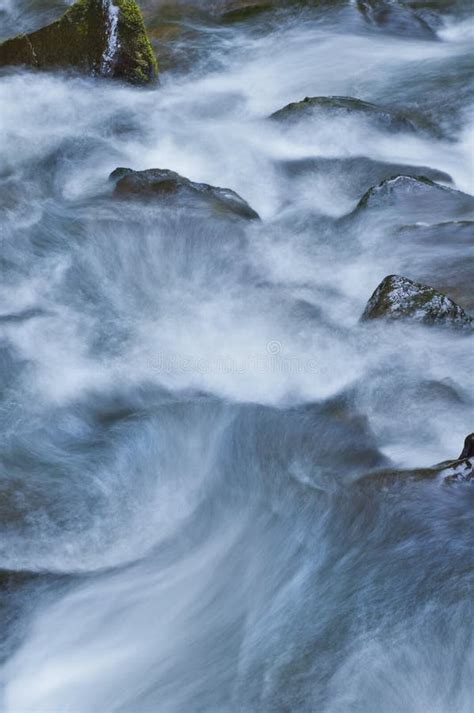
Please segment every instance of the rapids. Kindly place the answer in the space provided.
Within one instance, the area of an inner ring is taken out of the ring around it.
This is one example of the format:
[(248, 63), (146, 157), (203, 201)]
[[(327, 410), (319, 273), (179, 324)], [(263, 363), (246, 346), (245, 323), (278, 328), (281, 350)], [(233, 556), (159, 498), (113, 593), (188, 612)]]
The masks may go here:
[[(156, 88), (142, 89), (70, 74), (3, 69), (0, 79), (0, 203), (2, 212), (0, 310), (0, 712), (9, 713), (471, 713), (474, 654), (472, 619), (474, 490), (468, 484), (448, 488), (433, 480), (382, 487), (375, 473), (382, 468), (415, 468), (456, 457), (473, 426), (472, 336), (410, 324), (359, 323), (367, 300), (384, 276), (396, 272), (444, 289), (472, 313), (473, 216), (436, 204), (411, 216), (390, 205), (362, 214), (353, 211), (372, 181), (367, 161), (425, 167), (448, 174), (442, 184), (473, 194), (473, 27), (463, 12), (443, 15), (435, 39), (401, 36), (362, 23), (352, 2), (312, 8), (294, 6), (231, 25), (185, 17), (185, 35)], [(233, 189), (258, 212), (262, 220), (225, 222), (149, 204), (113, 201), (108, 176), (117, 166), (172, 169), (192, 180)], [(352, 96), (424, 117), (419, 132), (386, 132), (358, 115), (286, 125), (268, 119), (271, 113), (306, 96)], [(9, 0), (1, 6), (2, 36), (36, 28), (58, 15), (62, 3)]]

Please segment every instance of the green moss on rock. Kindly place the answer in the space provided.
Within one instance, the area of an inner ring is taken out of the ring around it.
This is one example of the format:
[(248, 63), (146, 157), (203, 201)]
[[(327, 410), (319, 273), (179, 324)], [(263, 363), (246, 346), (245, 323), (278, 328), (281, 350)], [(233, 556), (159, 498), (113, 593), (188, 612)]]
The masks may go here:
[(134, 0), (79, 0), (56, 21), (32, 33), (13, 38), (0, 45), (0, 66), (25, 65), (40, 69), (71, 68), (93, 75), (122, 79), (134, 84), (146, 84), (155, 80), (158, 74), (157, 62), (146, 33), (141, 13)]
[(243, 218), (249, 220), (259, 220), (259, 216), (244, 199), (230, 189), (217, 187), (208, 184), (194, 182), (172, 171), (165, 169), (149, 169), (141, 171), (135, 171), (129, 168), (119, 167), (112, 172), (110, 179), (115, 183), (114, 196), (120, 199), (139, 199), (147, 201), (177, 201), (176, 205), (186, 206), (192, 209), (207, 206), (214, 215)]

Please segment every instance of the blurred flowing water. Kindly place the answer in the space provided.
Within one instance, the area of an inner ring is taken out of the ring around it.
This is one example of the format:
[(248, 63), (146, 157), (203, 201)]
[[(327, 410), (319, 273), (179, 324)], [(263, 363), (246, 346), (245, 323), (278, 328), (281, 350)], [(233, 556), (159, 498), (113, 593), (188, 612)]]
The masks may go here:
[[(144, 90), (67, 74), (4, 70), (0, 82), (1, 129), (0, 440), (0, 711), (18, 713), (469, 713), (472, 709), (473, 490), (469, 486), (447, 487), (434, 480), (382, 484), (377, 470), (425, 466), (458, 456), (465, 435), (473, 430), (472, 338), (461, 333), (407, 324), (359, 324), (367, 300), (384, 275), (396, 273), (440, 287), (472, 311), (472, 212), (439, 202), (411, 210), (389, 205), (365, 213), (353, 212), (365, 190), (381, 180), (380, 165), (401, 164), (443, 172), (441, 182), (469, 194), (473, 192), (472, 23), (454, 9), (443, 17), (434, 40), (398, 36), (362, 23), (353, 2), (321, 8), (290, 7), (234, 26), (189, 19), (189, 59), (162, 73), (160, 87)], [(191, 179), (236, 190), (261, 216), (262, 222), (230, 221), (157, 205), (112, 200), (109, 174), (117, 166), (170, 168)], [(306, 96), (349, 95), (423, 117), (425, 125), (416, 132), (387, 132), (359, 115), (286, 124), (268, 120), (271, 113)], [(61, 4), (12, 2), (2, 7), (6, 35), (41, 25), (59, 13)]]

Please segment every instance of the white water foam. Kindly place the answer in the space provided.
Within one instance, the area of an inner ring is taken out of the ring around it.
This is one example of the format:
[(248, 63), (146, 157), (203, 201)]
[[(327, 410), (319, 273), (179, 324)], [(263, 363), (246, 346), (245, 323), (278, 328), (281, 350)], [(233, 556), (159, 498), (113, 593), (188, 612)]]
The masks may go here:
[(111, 70), (113, 61), (116, 55), (119, 46), (118, 37), (118, 22), (120, 10), (118, 6), (113, 3), (112, 0), (103, 0), (103, 4), (104, 10), (107, 16), (107, 46), (103, 54), (101, 64), (101, 74), (108, 75)]

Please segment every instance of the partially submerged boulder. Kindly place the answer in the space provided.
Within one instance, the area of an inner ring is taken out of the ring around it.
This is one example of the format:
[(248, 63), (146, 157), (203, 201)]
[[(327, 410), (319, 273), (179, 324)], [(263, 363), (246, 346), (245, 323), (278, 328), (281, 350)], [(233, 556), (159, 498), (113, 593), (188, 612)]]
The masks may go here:
[(445, 172), (425, 166), (421, 167), (405, 164), (397, 164), (375, 160), (362, 156), (343, 158), (314, 157), (281, 161), (279, 165), (284, 172), (292, 177), (306, 176), (321, 177), (325, 182), (329, 179), (334, 181), (340, 190), (354, 200), (374, 186), (398, 174), (416, 177), (421, 173), (433, 181), (441, 181), (445, 183), (452, 183), (452, 178)]
[(404, 213), (406, 222), (408, 217), (418, 216), (419, 220), (429, 217), (432, 221), (437, 214), (445, 219), (452, 215), (459, 219), (463, 217), (471, 217), (474, 213), (474, 197), (451, 188), (440, 185), (422, 175), (417, 176), (397, 175), (383, 181), (379, 184), (369, 189), (360, 200), (355, 210), (356, 213), (371, 209), (384, 209), (395, 206), (397, 213)]
[(362, 316), (363, 321), (382, 318), (394, 320), (407, 319), (431, 325), (444, 324), (456, 327), (472, 327), (473, 320), (462, 308), (445, 295), (430, 287), (398, 275), (388, 275), (380, 284), (371, 297)]
[(156, 60), (145, 30), (142, 16), (135, 0), (78, 0), (57, 21), (32, 33), (10, 39), (0, 45), (0, 66), (24, 65), (40, 69), (61, 69), (72, 68), (92, 75), (121, 79), (134, 84), (142, 85), (155, 81), (158, 73)]
[(233, 0), (225, 5), (225, 9), (220, 16), (220, 20), (225, 23), (242, 22), (253, 18), (260, 13), (273, 9), (277, 3), (273, 0)]
[(410, 7), (408, 3), (395, 0), (357, 0), (357, 7), (368, 23), (382, 28), (387, 32), (404, 36), (434, 40), (436, 36), (433, 25), (437, 25), (435, 13), (420, 12)]
[(205, 204), (219, 214), (228, 214), (247, 219), (259, 219), (258, 215), (247, 202), (231, 189), (216, 187), (203, 183), (194, 182), (172, 171), (164, 169), (150, 169), (142, 171), (135, 171), (129, 168), (118, 168), (112, 172), (110, 179), (116, 181), (114, 195), (119, 198), (136, 198), (148, 200), (164, 200), (175, 197), (179, 198), (181, 203), (194, 206), (197, 198), (198, 205)]
[(416, 128), (414, 123), (400, 112), (379, 106), (353, 97), (341, 96), (330, 96), (326, 97), (307, 97), (301, 101), (291, 103), (272, 114), (270, 118), (277, 121), (296, 122), (306, 117), (327, 119), (334, 118), (358, 117), (369, 121), (378, 128), (385, 130), (413, 132)]

